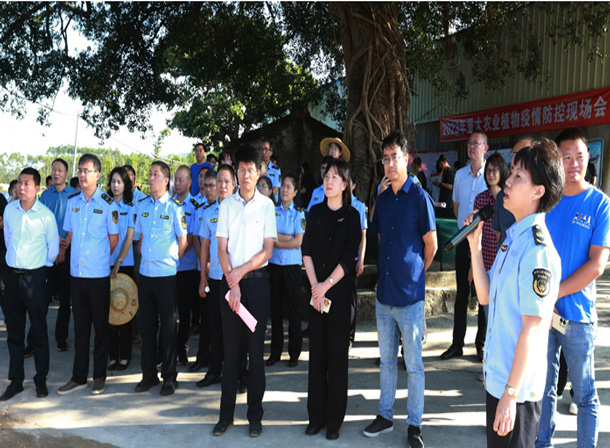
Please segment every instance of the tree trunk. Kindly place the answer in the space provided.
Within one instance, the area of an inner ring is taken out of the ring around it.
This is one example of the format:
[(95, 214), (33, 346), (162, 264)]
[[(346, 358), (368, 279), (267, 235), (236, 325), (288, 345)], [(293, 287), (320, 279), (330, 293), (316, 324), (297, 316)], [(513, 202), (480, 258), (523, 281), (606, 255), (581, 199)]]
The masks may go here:
[(397, 18), (398, 14), (394, 3), (349, 2), (351, 3), (333, 3), (342, 22), (341, 40), (345, 57), (347, 101), (347, 118), (344, 130), (344, 139), (351, 152), (351, 166), (356, 171), (357, 183), (357, 196), (371, 206), (376, 194), (376, 188), (382, 173), (380, 160), (382, 155), (381, 146), (382, 140), (393, 130), (407, 131), (409, 124), (408, 112), (411, 99), (407, 77), (404, 42), (401, 35)]

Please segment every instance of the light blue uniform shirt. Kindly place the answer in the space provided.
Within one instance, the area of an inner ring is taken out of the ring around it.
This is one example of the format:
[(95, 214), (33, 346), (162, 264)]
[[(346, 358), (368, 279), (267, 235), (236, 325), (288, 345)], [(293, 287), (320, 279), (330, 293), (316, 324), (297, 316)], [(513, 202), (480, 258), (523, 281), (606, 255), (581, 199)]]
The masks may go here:
[(314, 190), (312, 194), (311, 199), (307, 208), (307, 212), (309, 212), (314, 205), (318, 204), (323, 202), (325, 197), (323, 184), (322, 184)]
[(367, 209), (364, 203), (352, 194), (352, 206), (359, 212), (360, 218), (361, 230), (365, 230), (368, 229), (367, 213)]
[(32, 270), (47, 266), (52, 266), (59, 252), (59, 235), (55, 217), (51, 211), (37, 199), (30, 210), (26, 211), (22, 209), (20, 200), (15, 200), (7, 205), (4, 212), (4, 237), (7, 250), (6, 255), (7, 265), (12, 268)]
[[(132, 203), (125, 203), (122, 199), (119, 203), (115, 202), (119, 213), (119, 240), (115, 249), (111, 255), (111, 266), (114, 266), (122, 249), (123, 245), (125, 241), (128, 228), (135, 228), (135, 224), (137, 215), (137, 207)], [(121, 266), (134, 266), (133, 244), (131, 246), (128, 253), (121, 263)]]
[(544, 214), (533, 214), (516, 223), (507, 230), (507, 238), (498, 251), (494, 264), (488, 273), (490, 278), (488, 327), (485, 343), (484, 359), (485, 385), (487, 391), (498, 400), (505, 390), (513, 363), (517, 342), (522, 329), (522, 316), (538, 316), (542, 319), (530, 347), (528, 360), (518, 392), (518, 403), (526, 401), (536, 402), (542, 399), (546, 381), (548, 334), (561, 277), (561, 262), (546, 227)]
[(272, 184), (272, 189), (278, 186), (278, 192), (275, 196), (276, 203), (279, 199), (279, 189), (281, 186), (281, 170), (278, 165), (274, 164), (270, 161), (267, 167), (267, 176), (271, 180)]
[(110, 246), (109, 235), (119, 235), (119, 218), (117, 206), (113, 199), (105, 193), (98, 187), (87, 203), (83, 192), (71, 197), (68, 202), (64, 223), (64, 229), (68, 232), (72, 232), (71, 249), (71, 261), (70, 272), (73, 277), (84, 278), (97, 278), (108, 277), (110, 273)]
[[(195, 233), (196, 224), (195, 220), (196, 210), (199, 204), (191, 195), (192, 194), (188, 193), (182, 205), (186, 217), (187, 225), (187, 234)], [(179, 262), (177, 271), (188, 271), (197, 269), (198, 265), (198, 258), (194, 245), (183, 255)], [(177, 199), (176, 194), (173, 199)]]
[[(133, 191), (133, 195), (132, 202), (136, 208), (136, 214), (137, 212), (137, 208), (140, 200), (146, 197), (147, 195), (143, 192), (137, 188)], [(141, 239), (141, 234), (137, 233), (134, 233), (133, 241), (137, 242)]]
[(149, 277), (163, 277), (176, 275), (179, 259), (178, 237), (187, 235), (187, 221), (183, 208), (166, 192), (155, 202), (152, 195), (141, 200), (138, 207), (138, 214), (135, 231), (142, 234), (140, 274)]
[[(294, 235), (305, 232), (306, 224), (305, 216), (303, 210), (295, 208), (293, 201), (285, 211), (282, 205), (275, 206), (275, 212), (277, 228), (277, 233), (280, 233), (294, 236)], [(268, 262), (281, 266), (296, 265), (302, 265), (302, 259), (301, 248), (289, 249), (283, 249), (274, 247), (272, 256)]]
[(217, 200), (201, 208), (200, 223), (198, 234), (199, 237), (204, 238), (210, 241), (209, 252), (209, 261), (210, 265), (209, 270), (209, 278), (215, 280), (221, 280), (223, 275), (222, 269), (218, 257), (218, 242), (216, 235), (219, 209), (220, 205)]
[(54, 185), (49, 189), (43, 191), (40, 198), (40, 202), (46, 206), (55, 216), (60, 238), (66, 238), (67, 233), (63, 228), (63, 224), (67, 206), (68, 198), (73, 195), (78, 193), (78, 190), (67, 183), (65, 187), (61, 192), (57, 191)]

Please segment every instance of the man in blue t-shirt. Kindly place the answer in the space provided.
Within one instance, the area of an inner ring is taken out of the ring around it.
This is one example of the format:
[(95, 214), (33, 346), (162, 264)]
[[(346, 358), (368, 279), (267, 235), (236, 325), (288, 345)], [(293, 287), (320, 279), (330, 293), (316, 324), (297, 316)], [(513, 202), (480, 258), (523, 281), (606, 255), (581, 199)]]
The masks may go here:
[(578, 406), (577, 437), (579, 447), (596, 447), (599, 428), (599, 401), (594, 379), (594, 343), (597, 324), (595, 279), (603, 273), (610, 251), (610, 201), (608, 197), (585, 180), (589, 156), (586, 137), (582, 129), (570, 128), (561, 132), (556, 141), (563, 158), (566, 181), (562, 199), (546, 218), (547, 226), (562, 262), (560, 290), (555, 306), (556, 318), (549, 334), (547, 365), (548, 369), (539, 430), (535, 447), (550, 447), (555, 428), (555, 418), (560, 349), (565, 357), (574, 394), (573, 402)]
[[(200, 142), (195, 145), (194, 149), (196, 161), (190, 168), (192, 173), (192, 179), (199, 179), (199, 174), (202, 168), (206, 167), (210, 169), (214, 169), (212, 165), (206, 161), (206, 153), (204, 144)], [(198, 182), (193, 182), (190, 191), (192, 196), (195, 197), (200, 193), (200, 186)]]

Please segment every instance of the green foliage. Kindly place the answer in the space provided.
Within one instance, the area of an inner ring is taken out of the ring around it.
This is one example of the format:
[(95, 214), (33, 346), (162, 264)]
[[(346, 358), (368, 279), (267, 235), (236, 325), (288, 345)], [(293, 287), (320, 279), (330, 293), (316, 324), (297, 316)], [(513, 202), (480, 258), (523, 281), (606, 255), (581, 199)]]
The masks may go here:
[[(61, 158), (68, 162), (70, 174), (67, 178), (72, 178), (72, 167), (74, 155), (74, 147), (69, 144), (56, 147), (49, 147), (45, 155), (24, 155), (20, 153), (0, 153), (0, 183), (7, 184), (12, 180), (17, 178), (21, 170), (27, 166), (31, 166), (39, 171), (43, 180), (51, 173), (52, 162), (57, 158)], [(125, 154), (117, 149), (105, 148), (94, 148), (78, 147), (77, 158), (86, 153), (94, 154), (99, 157), (102, 165), (100, 180), (100, 186), (103, 190), (107, 190), (108, 182), (108, 176), (114, 167), (128, 165), (133, 166), (136, 173), (136, 184), (143, 192), (149, 192), (148, 177), (150, 165), (154, 158), (147, 155), (138, 153)], [(182, 164), (191, 165), (194, 161), (194, 155), (189, 155), (181, 158), (175, 155), (163, 160), (170, 165), (173, 173), (178, 166)], [(161, 135), (159, 141), (156, 146), (161, 144), (168, 131)]]

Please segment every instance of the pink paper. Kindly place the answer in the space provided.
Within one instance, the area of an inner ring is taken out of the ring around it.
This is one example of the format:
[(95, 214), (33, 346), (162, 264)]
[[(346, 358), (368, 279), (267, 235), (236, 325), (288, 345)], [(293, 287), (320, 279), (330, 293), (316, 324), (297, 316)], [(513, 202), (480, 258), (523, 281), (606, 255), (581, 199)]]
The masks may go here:
[[(247, 309), (244, 305), (240, 303), (239, 311), (237, 313), (242, 320), (248, 327), (254, 333), (257, 323), (257, 321)], [(229, 302), (230, 292), (229, 290), (224, 298)]]

